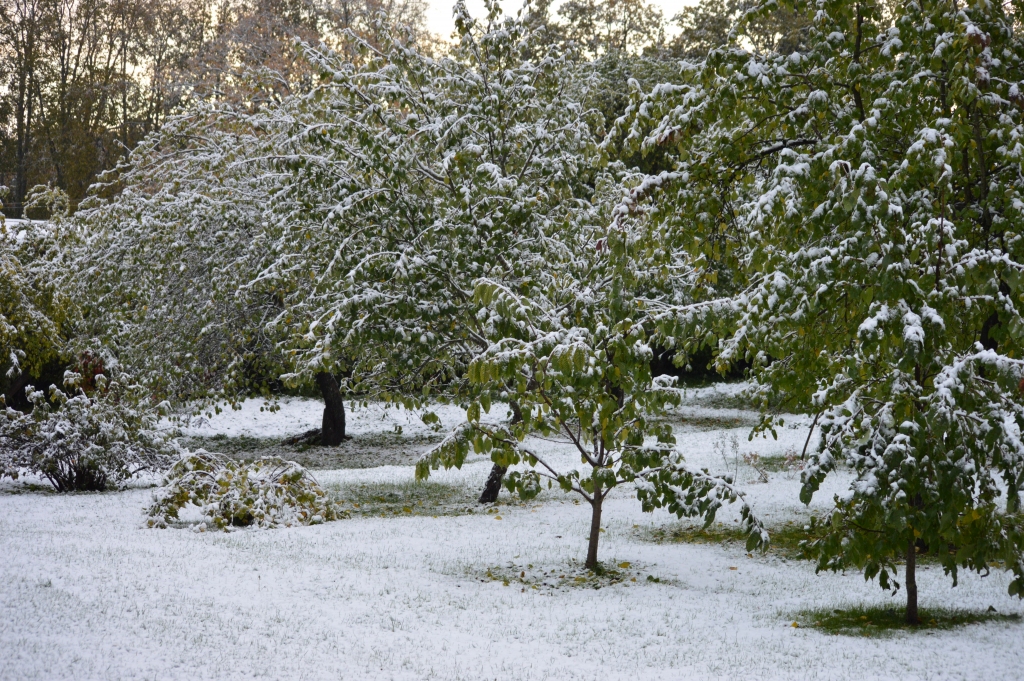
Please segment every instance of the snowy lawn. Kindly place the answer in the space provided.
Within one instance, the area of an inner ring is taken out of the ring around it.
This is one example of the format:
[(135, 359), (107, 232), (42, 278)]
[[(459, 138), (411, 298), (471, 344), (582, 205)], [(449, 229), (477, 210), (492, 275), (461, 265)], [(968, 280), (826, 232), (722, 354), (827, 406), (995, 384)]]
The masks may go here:
[[(946, 679), (1019, 678), (1024, 672), (1024, 623), (1012, 620), (874, 636), (833, 636), (813, 627), (814, 611), (903, 605), (857, 574), (815, 576), (812, 565), (776, 551), (749, 557), (740, 544), (654, 543), (650, 537), (680, 527), (667, 513), (644, 514), (625, 488), (607, 502), (600, 558), (614, 573), (599, 581), (582, 576), (590, 509), (552, 491), (527, 504), (503, 499), (489, 510), (472, 503), (491, 465), (479, 457), (459, 471), (437, 472), (425, 486), (416, 486), (411, 465), (315, 471), (319, 480), (349, 502), (352, 518), (309, 528), (222, 533), (143, 529), (143, 515), (151, 490), (60, 496), (6, 484), (0, 497), (0, 679), (235, 679), (726, 679)], [(754, 451), (775, 466), (786, 452), (801, 451), (806, 425), (781, 430), (779, 440), (746, 442), (751, 413), (693, 403), (680, 409), (680, 446), (692, 461), (719, 471), (736, 467), (757, 512), (772, 526), (805, 518), (811, 512), (797, 502), (798, 474), (772, 469), (765, 484), (741, 456)], [(926, 564), (918, 578), (923, 607), (1021, 614), (1022, 603), (1005, 595), (1008, 581), (999, 571), (984, 579), (966, 574), (954, 590), (938, 568)], [(282, 438), (318, 424), (320, 412), (316, 402), (290, 400), (275, 414), (260, 413), (256, 402), (202, 424), (203, 436)], [(368, 409), (349, 414), (354, 439), (402, 430), (421, 450), (430, 432), (407, 414)], [(568, 466), (572, 457), (560, 443), (537, 441), (547, 455)], [(819, 509), (844, 482), (839, 475), (817, 496)], [(460, 417), (456, 410), (441, 411), (447, 425)], [(734, 515), (725, 512), (719, 519), (728, 527)]]

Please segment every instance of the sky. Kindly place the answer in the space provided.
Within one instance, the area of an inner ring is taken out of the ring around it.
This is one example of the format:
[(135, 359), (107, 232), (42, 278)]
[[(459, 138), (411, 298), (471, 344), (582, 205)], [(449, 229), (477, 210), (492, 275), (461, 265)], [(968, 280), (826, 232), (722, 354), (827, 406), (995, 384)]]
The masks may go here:
[[(454, 22), (452, 18), (452, 8), (455, 0), (428, 0), (427, 23), (430, 31), (443, 37), (447, 38), (454, 28)], [(652, 4), (661, 8), (664, 16), (669, 19), (683, 7), (696, 4), (696, 0), (651, 0)], [(522, 7), (522, 0), (503, 0), (502, 4), (506, 13), (513, 15)], [(483, 0), (467, 0), (467, 5), (473, 15), (483, 15)]]

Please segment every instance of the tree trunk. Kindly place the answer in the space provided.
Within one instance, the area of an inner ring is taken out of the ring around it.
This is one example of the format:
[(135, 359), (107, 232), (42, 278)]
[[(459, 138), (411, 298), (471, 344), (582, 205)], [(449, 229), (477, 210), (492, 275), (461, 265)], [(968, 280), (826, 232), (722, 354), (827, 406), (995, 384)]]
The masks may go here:
[(918, 595), (916, 581), (916, 542), (912, 537), (909, 541), (906, 557), (906, 577), (905, 581), (906, 585), (907, 597), (906, 622), (912, 625), (916, 625), (920, 623), (918, 610)]
[(478, 500), (480, 504), (494, 503), (498, 498), (502, 483), (503, 477), (507, 471), (507, 468), (494, 463), (489, 474), (483, 490)]
[(336, 447), (346, 438), (345, 429), (346, 425), (343, 399), (337, 381), (333, 375), (327, 372), (321, 372), (314, 376), (325, 403), (321, 432), (321, 445), (326, 446)]
[(602, 491), (599, 485), (595, 485), (592, 503), (592, 518), (588, 548), (587, 558), (584, 566), (589, 570), (596, 571), (598, 567), (598, 561), (597, 559), (603, 500)]
[[(494, 503), (498, 498), (503, 478), (508, 468), (494, 463), (490, 472), (481, 495), (477, 502), (481, 504)], [(511, 424), (521, 423), (522, 419), (522, 415), (521, 408), (515, 400), (510, 400), (509, 405), (513, 413)]]
[(23, 409), (31, 406), (25, 395), (24, 390), (30, 380), (28, 372), (23, 370), (13, 381), (7, 390), (5, 397), (5, 402), (6, 406), (16, 409)]

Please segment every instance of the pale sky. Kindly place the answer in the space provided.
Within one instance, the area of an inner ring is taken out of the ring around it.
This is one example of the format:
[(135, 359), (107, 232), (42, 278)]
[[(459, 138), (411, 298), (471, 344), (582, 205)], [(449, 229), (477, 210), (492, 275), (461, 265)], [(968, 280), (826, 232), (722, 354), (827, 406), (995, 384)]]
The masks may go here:
[[(427, 24), (430, 31), (446, 39), (454, 29), (454, 22), (452, 18), (452, 8), (455, 0), (428, 0)], [(683, 7), (696, 4), (698, 0), (651, 0), (652, 4), (661, 8), (666, 19), (670, 19), (674, 15)], [(502, 0), (502, 5), (506, 13), (513, 16), (522, 6), (522, 0)], [(483, 16), (483, 2), (479, 0), (465, 0), (471, 13), (475, 16)]]

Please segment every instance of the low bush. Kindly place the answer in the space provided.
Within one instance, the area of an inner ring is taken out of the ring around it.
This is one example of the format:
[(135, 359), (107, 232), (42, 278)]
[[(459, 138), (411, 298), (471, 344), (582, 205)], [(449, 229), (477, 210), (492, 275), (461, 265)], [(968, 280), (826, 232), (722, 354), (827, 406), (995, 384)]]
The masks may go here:
[(262, 528), (315, 524), (338, 519), (343, 514), (311, 474), (298, 464), (275, 457), (265, 457), (250, 463), (238, 462), (201, 450), (182, 457), (169, 471), (164, 487), (157, 492), (148, 513), (150, 527), (167, 527), (168, 523), (179, 519), (179, 511), (192, 503), (200, 508), (206, 523), (221, 529), (253, 526)]
[(28, 414), (7, 407), (0, 395), (0, 478), (18, 479), (23, 473), (37, 474), (48, 480), (58, 492), (101, 491), (126, 480), (145, 470), (161, 470), (172, 462), (172, 450), (163, 436), (155, 429), (163, 406), (149, 404), (143, 390), (129, 380), (128, 376), (115, 368), (104, 374), (89, 375), (89, 394), (83, 387), (83, 374), (71, 371), (65, 372), (64, 383), (65, 391), (50, 385), (49, 395), (30, 386), (24, 391), (32, 408)]

